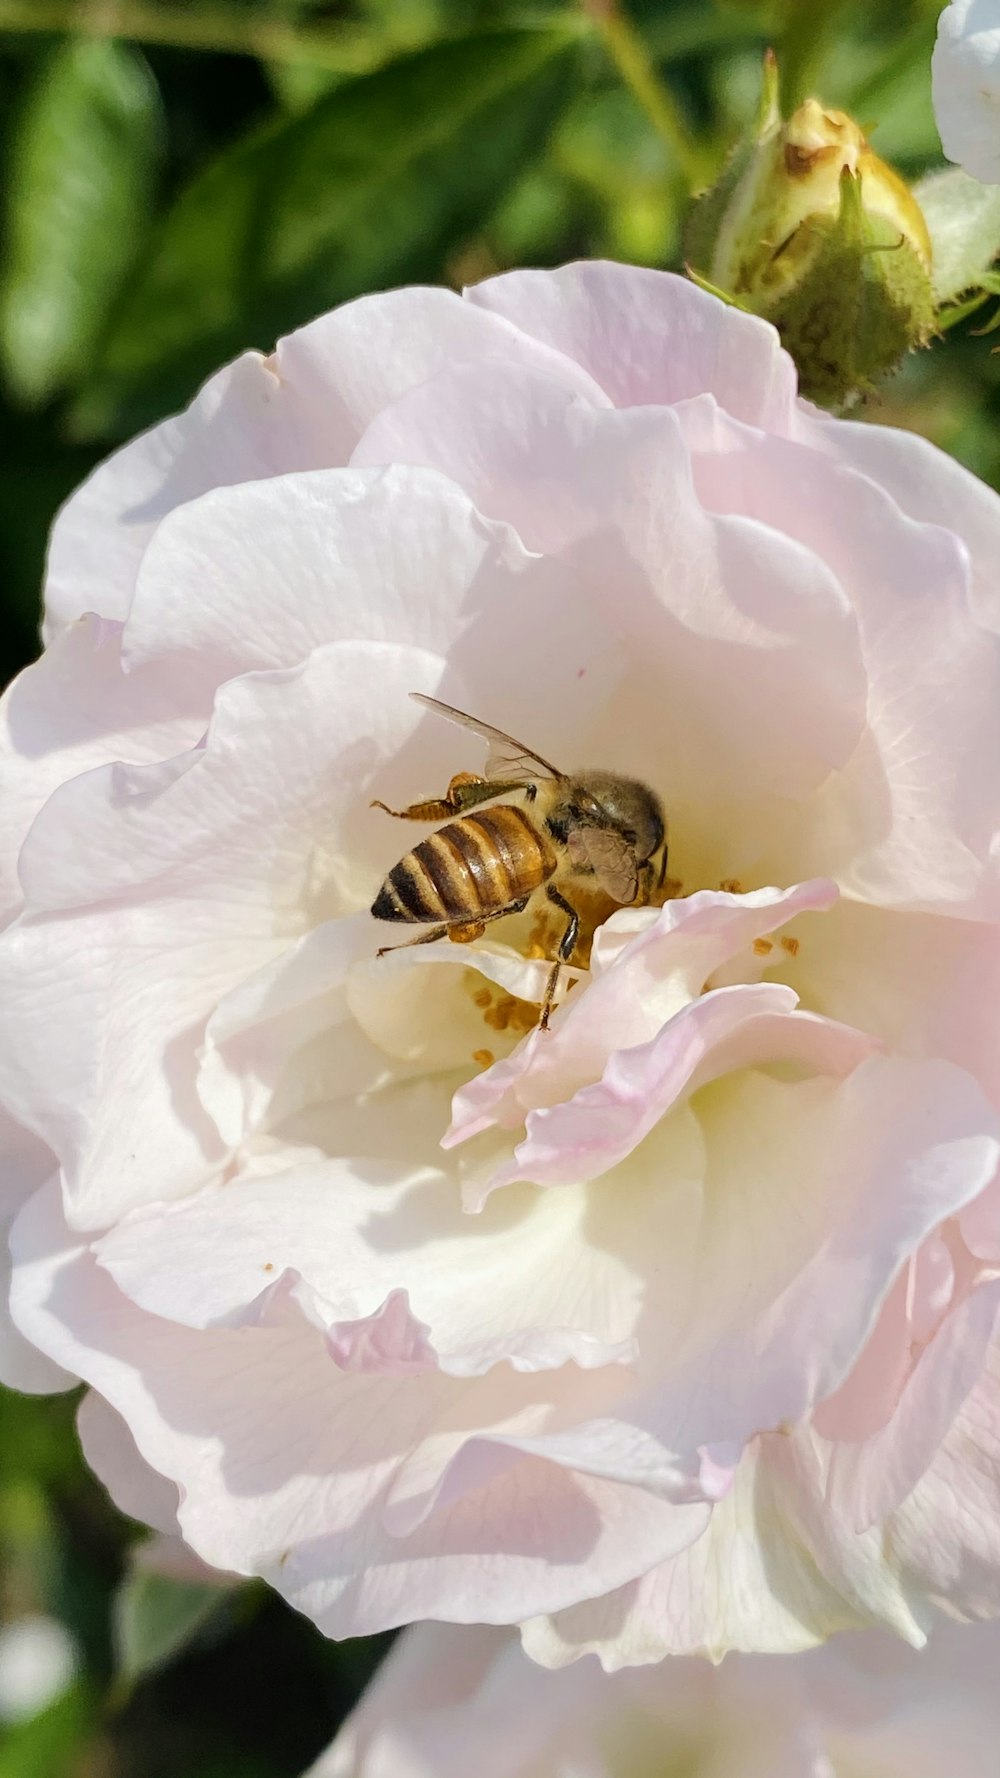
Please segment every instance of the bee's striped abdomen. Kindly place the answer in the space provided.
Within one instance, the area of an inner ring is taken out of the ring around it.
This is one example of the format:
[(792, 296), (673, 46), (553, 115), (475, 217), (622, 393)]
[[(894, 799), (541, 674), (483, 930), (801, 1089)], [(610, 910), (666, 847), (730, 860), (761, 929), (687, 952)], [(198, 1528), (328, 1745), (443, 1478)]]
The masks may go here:
[(389, 873), (371, 909), (376, 918), (394, 921), (431, 922), (476, 921), (477, 917), (495, 913), (538, 888), (556, 869), (557, 857), (550, 844), (524, 811), (513, 805), (501, 804), (476, 811), (450, 823), (415, 846)]

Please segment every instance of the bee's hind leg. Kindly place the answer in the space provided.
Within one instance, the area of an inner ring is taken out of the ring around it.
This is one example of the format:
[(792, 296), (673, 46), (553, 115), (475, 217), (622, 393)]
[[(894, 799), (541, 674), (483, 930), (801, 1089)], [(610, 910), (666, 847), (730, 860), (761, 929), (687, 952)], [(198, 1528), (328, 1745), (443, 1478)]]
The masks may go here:
[(380, 958), (398, 949), (409, 948), (415, 945), (431, 943), (448, 936), (449, 928), (448, 924), (440, 924), (408, 940), (401, 941), (399, 944), (381, 947), (376, 952), (376, 957)]
[(568, 916), (568, 922), (558, 947), (558, 955), (549, 974), (541, 1010), (540, 1027), (543, 1031), (547, 1028), (561, 969), (564, 963), (568, 963), (575, 947), (579, 931), (579, 914), (554, 886), (549, 886), (546, 891), (548, 899)]
[(376, 953), (377, 958), (396, 950), (437, 941), (446, 937), (457, 943), (470, 943), (481, 935), (486, 925), (493, 921), (524, 910), (529, 898), (525, 896), (502, 908), (485, 914), (474, 920), (461, 916), (451, 921), (434, 926), (426, 932), (392, 946), (381, 947)]

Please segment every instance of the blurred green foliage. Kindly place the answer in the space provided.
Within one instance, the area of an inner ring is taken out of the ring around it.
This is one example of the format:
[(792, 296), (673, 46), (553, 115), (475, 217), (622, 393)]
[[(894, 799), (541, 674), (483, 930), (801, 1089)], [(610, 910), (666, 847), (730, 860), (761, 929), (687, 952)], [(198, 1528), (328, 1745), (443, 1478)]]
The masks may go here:
[[(870, 127), (876, 149), (912, 177), (940, 164), (928, 70), (939, 0), (660, 0), (226, 0), (0, 0), (0, 145), (4, 236), (0, 293), (0, 671), (5, 677), (33, 656), (46, 533), (59, 502), (114, 443), (184, 403), (210, 369), (245, 346), (269, 347), (277, 335), (336, 302), (411, 279), (458, 285), (514, 264), (552, 265), (578, 255), (605, 255), (674, 268), (692, 182), (709, 182), (756, 108), (762, 52), (770, 43), (779, 54), (786, 107), (813, 91)], [(0, 1728), (0, 1778), (276, 1778), (301, 1772), (350, 1708), (386, 1644), (333, 1646), (260, 1588), (211, 1595), (128, 1573), (135, 1533), (87, 1473), (75, 1443), (73, 1398), (29, 1400), (0, 1392), (0, 1618), (43, 1612), (65, 1624), (81, 1655), (77, 1679), (38, 1716)], [(1000, 359), (960, 321), (932, 350), (912, 359), (869, 409), (871, 417), (921, 430), (992, 481), (1000, 481)]]

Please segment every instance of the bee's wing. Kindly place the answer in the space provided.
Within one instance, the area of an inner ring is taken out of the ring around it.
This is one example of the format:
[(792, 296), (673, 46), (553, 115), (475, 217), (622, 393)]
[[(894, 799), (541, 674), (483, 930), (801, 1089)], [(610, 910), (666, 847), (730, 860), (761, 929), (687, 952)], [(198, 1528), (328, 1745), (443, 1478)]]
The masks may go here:
[(600, 887), (613, 899), (621, 905), (630, 905), (635, 901), (638, 891), (638, 870), (633, 846), (619, 833), (594, 826), (584, 826), (576, 829), (571, 837), (571, 855), (575, 852), (580, 854), (593, 871)]
[(409, 695), (416, 701), (452, 722), (469, 729), (487, 740), (489, 744), (485, 773), (486, 778), (501, 778), (527, 783), (535, 782), (541, 779), (561, 779), (564, 775), (557, 768), (508, 734), (457, 709), (424, 694), (414, 692)]

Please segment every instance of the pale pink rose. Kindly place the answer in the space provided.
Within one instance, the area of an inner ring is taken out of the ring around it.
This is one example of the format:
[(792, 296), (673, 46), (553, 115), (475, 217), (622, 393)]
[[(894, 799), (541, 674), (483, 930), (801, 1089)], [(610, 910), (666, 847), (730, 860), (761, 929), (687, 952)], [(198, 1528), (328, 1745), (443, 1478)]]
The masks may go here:
[[(361, 1634), (416, 1618), (527, 1624), (528, 1648), (551, 1665), (593, 1646), (610, 1667), (695, 1649), (798, 1649), (843, 1626), (879, 1624), (919, 1643), (938, 1606), (977, 1616), (1000, 1612), (1000, 1384), (994, 1328), (1000, 1297), (1000, 880), (1000, 648), (996, 586), (1000, 501), (945, 457), (903, 433), (824, 418), (796, 402), (793, 371), (772, 330), (668, 275), (595, 264), (501, 277), (466, 294), (412, 290), (362, 300), (218, 374), (186, 414), (126, 448), (95, 474), (60, 516), (50, 556), (47, 654), (7, 694), (3, 852), (11, 923), (0, 946), (0, 1094), (33, 1154), (54, 1153), (62, 1182), (11, 1169), (12, 1312), (23, 1341), (91, 1387), (86, 1449), (117, 1499), (222, 1569), (263, 1575), (332, 1635)], [(548, 974), (525, 917), (465, 947), (440, 942), (374, 958), (397, 935), (366, 912), (386, 871), (420, 833), (369, 807), (441, 793), (454, 771), (482, 767), (482, 743), (410, 702), (412, 689), (441, 696), (570, 766), (594, 762), (648, 779), (668, 809), (674, 900), (604, 918), (547, 1032), (523, 1036)]]
[(1000, 1628), (942, 1625), (922, 1652), (908, 1649), (878, 1631), (848, 1634), (800, 1657), (735, 1655), (717, 1667), (695, 1659), (669, 1660), (659, 1666), (608, 1676), (587, 1661), (559, 1674), (545, 1674), (527, 1660), (509, 1631), (427, 1624), (408, 1630), (391, 1651), (355, 1712), (306, 1778), (515, 1778), (765, 1778), (987, 1778), (996, 1771), (1000, 1735)]

